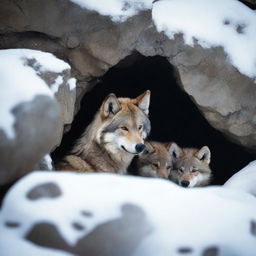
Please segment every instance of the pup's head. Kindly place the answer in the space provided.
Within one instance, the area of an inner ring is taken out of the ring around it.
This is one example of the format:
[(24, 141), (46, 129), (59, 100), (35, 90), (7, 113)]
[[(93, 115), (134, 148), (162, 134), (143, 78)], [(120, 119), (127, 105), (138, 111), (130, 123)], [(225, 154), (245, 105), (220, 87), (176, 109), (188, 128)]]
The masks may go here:
[(119, 151), (126, 152), (133, 154), (138, 154), (142, 152), (145, 148), (144, 140), (148, 135), (151, 129), (150, 122), (148, 117), (150, 100), (150, 91), (148, 90), (134, 99), (126, 98), (117, 98), (114, 94), (110, 94), (105, 98), (100, 109), (100, 115), (102, 123), (101, 129), (99, 131), (97, 137), (99, 142), (104, 144), (107, 150), (111, 151), (113, 153), (118, 153)]
[(171, 153), (173, 157), (173, 169), (171, 170), (169, 178), (176, 183), (184, 187), (194, 187), (207, 185), (209, 183), (211, 176), (211, 170), (209, 166), (210, 162), (210, 158), (211, 156), (209, 148), (205, 146), (200, 149), (188, 148), (181, 148), (175, 143), (173, 143), (170, 149)]
[(169, 151), (170, 147), (170, 144), (159, 143), (157, 142), (147, 142), (145, 143), (146, 147), (142, 154), (140, 154), (137, 160), (137, 165), (138, 173), (140, 176), (149, 177), (153, 177), (168, 178), (169, 174), (170, 174), (170, 170), (172, 167), (172, 162), (171, 155)]

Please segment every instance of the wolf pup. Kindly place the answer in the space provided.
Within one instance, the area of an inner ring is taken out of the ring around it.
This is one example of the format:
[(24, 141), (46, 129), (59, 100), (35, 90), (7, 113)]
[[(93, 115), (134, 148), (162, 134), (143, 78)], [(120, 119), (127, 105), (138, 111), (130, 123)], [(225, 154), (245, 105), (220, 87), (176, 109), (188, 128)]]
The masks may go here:
[(210, 183), (211, 176), (211, 170), (209, 166), (210, 162), (211, 154), (209, 149), (206, 145), (200, 149), (190, 148), (180, 148), (175, 142), (171, 146), (170, 151), (172, 155), (173, 159), (173, 169), (170, 173), (169, 179), (181, 186), (186, 187), (195, 187), (204, 186)]
[(72, 149), (71, 153), (64, 158), (60, 163), (57, 163), (55, 168), (58, 170), (67, 170), (81, 172), (101, 172), (126, 173), (128, 167), (134, 156), (142, 152), (145, 147), (144, 140), (148, 135), (151, 129), (150, 122), (148, 117), (150, 100), (150, 92), (149, 90), (134, 99), (128, 98), (117, 98), (113, 93), (108, 95), (103, 102), (99, 110), (96, 114), (93, 121), (88, 127)]
[(145, 142), (146, 147), (142, 154), (141, 154), (137, 157), (135, 167), (139, 176), (150, 177), (168, 178), (169, 174), (172, 167), (172, 159), (170, 151), (171, 145), (170, 143), (164, 143), (149, 141), (151, 142)]

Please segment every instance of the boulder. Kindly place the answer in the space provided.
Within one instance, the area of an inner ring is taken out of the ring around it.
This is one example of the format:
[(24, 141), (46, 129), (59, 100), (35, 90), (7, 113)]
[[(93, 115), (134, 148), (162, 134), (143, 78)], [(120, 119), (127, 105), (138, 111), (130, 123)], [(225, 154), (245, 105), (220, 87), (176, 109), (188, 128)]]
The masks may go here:
[[(211, 125), (220, 131), (236, 143), (256, 152), (256, 132), (254, 128), (256, 121), (255, 117), (256, 107), (255, 97), (256, 93), (255, 78), (248, 72), (243, 70), (243, 66), (229, 54), (224, 46), (220, 43), (207, 44), (195, 36), (188, 43), (186, 36), (177, 31), (169, 31), (160, 26), (156, 21), (159, 11), (166, 1), (150, 1), (142, 0), (135, 3), (127, 1), (120, 1), (120, 7), (114, 15), (110, 9), (96, 2), (90, 4), (86, 2), (65, 0), (60, 2), (56, 0), (46, 0), (38, 5), (29, 0), (19, 2), (4, 0), (0, 2), (0, 28), (2, 35), (0, 42), (0, 48), (14, 48), (23, 47), (48, 51), (68, 61), (72, 68), (72, 73), (78, 80), (77, 97), (73, 96), (71, 101), (61, 89), (59, 93), (63, 99), (62, 110), (73, 112), (74, 102), (75, 100), (75, 112), (79, 110), (81, 97), (90, 89), (91, 85), (90, 81), (95, 81), (125, 57), (136, 51), (146, 56), (160, 55), (167, 58), (176, 68), (181, 87), (188, 94)], [(217, 21), (230, 36), (239, 42), (245, 38), (250, 31), (255, 31), (253, 23), (243, 24), (234, 13), (238, 7), (242, 15), (254, 20), (255, 13), (246, 6), (237, 1), (222, 2), (233, 8), (221, 9), (225, 19)], [(236, 43), (240, 47), (247, 45), (248, 37), (251, 43), (254, 39), (254, 36), (248, 36), (245, 43)], [(70, 123), (74, 117), (70, 113), (64, 118), (66, 123)], [(249, 49), (237, 50), (248, 55)], [(181, 14), (189, 6), (190, 2), (181, 9)], [(170, 17), (178, 19), (183, 15), (171, 15)], [(193, 20), (202, 12), (198, 11), (198, 15), (192, 16)], [(204, 5), (211, 3), (206, 1)], [(256, 1), (244, 1), (253, 3)]]
[[(69, 66), (51, 54), (32, 50), (15, 49), (0, 51), (1, 89), (0, 99), (1, 103), (0, 113), (1, 117), (0, 122), (0, 167), (0, 185), (9, 183), (34, 169), (35, 165), (45, 154), (53, 149), (59, 143), (62, 136), (63, 129), (63, 125), (73, 119), (67, 116), (72, 114), (72, 105), (69, 110), (61, 109), (54, 96), (59, 90), (71, 92), (71, 97), (75, 87), (74, 80), (68, 72)], [(60, 103), (67, 98), (63, 106), (69, 106), (70, 96), (66, 93), (57, 95)]]

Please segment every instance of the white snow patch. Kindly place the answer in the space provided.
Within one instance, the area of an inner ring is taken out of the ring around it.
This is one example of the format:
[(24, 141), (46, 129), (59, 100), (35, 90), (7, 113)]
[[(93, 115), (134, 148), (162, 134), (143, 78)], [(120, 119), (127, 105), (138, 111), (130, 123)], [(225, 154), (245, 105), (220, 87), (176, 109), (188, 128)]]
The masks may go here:
[[(63, 238), (70, 246), (74, 246), (77, 241), (89, 233), (97, 226), (120, 217), (122, 205), (133, 204), (145, 212), (145, 217), (152, 228), (152, 232), (146, 236), (132, 255), (137, 256), (145, 255), (150, 256), (176, 255), (179, 247), (184, 246), (192, 247), (195, 255), (201, 255), (203, 250), (212, 245), (217, 246), (222, 255), (256, 255), (255, 238), (250, 232), (250, 222), (256, 220), (256, 198), (245, 192), (220, 186), (204, 188), (185, 189), (165, 180), (132, 177), (110, 174), (85, 174), (62, 172), (33, 172), (22, 179), (14, 186), (10, 190), (4, 200), (0, 213), (0, 237), (6, 239), (0, 239), (0, 248), (4, 248), (3, 256), (15, 256), (12, 246), (4, 246), (11, 243), (22, 246), (23, 250), (20, 255), (46, 255), (45, 250), (51, 249), (43, 247), (37, 247), (42, 253), (29, 253), (34, 251), (33, 244), (23, 239), (27, 233), (36, 223), (45, 222), (54, 224)], [(62, 193), (58, 198), (43, 198), (32, 201), (26, 198), (27, 193), (37, 185), (41, 185), (50, 182), (56, 183)], [(18, 228), (10, 229), (3, 224), (7, 221), (17, 222), (21, 224)], [(75, 221), (87, 228), (78, 232), (73, 229), (71, 224)], [(90, 211), (92, 215), (89, 219), (81, 215), (81, 210)], [(111, 232), (107, 235), (111, 238)]]
[(44, 159), (45, 164), (46, 163), (48, 170), (53, 170), (52, 159), (50, 155), (48, 154), (46, 154), (43, 159)]
[(139, 11), (152, 8), (152, 4), (153, 0), (95, 0), (69, 0), (76, 4), (80, 5), (82, 8), (86, 8), (86, 9), (95, 11), (103, 15), (107, 16), (111, 16), (112, 20), (116, 22), (122, 22), (126, 20), (130, 17), (136, 15)]
[(241, 190), (249, 193), (255, 196), (256, 196), (256, 160), (255, 160), (238, 172), (231, 177), (223, 186), (228, 188)]
[(55, 81), (55, 83), (51, 85), (51, 89), (54, 94), (58, 92), (59, 88), (59, 87), (63, 82), (63, 77), (62, 76), (58, 76)]
[(49, 153), (45, 155), (41, 160), (39, 164), (39, 168), (41, 168), (38, 170), (46, 170), (48, 171), (53, 170), (53, 164), (52, 159)]
[(213, 47), (222, 46), (227, 54), (231, 63), (242, 73), (252, 78), (256, 78), (256, 13), (243, 4), (236, 0), (160, 0), (153, 4), (152, 16), (157, 29), (159, 32), (163, 31), (169, 38), (173, 39), (175, 34), (179, 33), (183, 33), (185, 43), (193, 47), (195, 38), (201, 46), (206, 48)]
[(70, 78), (68, 81), (70, 91), (74, 90), (76, 87), (76, 79), (74, 78)]
[[(45, 95), (53, 97), (53, 94), (44, 81), (38, 75), (38, 73), (46, 71), (57, 72), (61, 72), (66, 69), (70, 69), (69, 65), (63, 61), (58, 59), (52, 54), (34, 50), (24, 49), (13, 49), (9, 50), (0, 50), (0, 92), (1, 90), (0, 99), (1, 104), (0, 113), (0, 127), (10, 139), (15, 138), (15, 132), (13, 126), (15, 122), (12, 110), (18, 105), (22, 103), (31, 101), (38, 95)], [(28, 60), (36, 60), (36, 70), (26, 64)]]

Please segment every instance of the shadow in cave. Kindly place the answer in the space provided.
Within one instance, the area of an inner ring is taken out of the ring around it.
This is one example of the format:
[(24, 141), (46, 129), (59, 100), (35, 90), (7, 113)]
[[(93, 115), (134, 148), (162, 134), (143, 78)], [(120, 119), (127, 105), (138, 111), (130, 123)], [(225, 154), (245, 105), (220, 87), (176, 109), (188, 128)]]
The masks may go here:
[(151, 89), (150, 117), (152, 129), (149, 139), (159, 141), (176, 141), (180, 146), (191, 147), (201, 147), (205, 145), (209, 146), (212, 154), (211, 167), (213, 171), (213, 184), (222, 184), (231, 176), (252, 161), (255, 157), (240, 146), (229, 141), (218, 131), (211, 127), (187, 94), (182, 91), (178, 84), (173, 67), (166, 58), (158, 56), (150, 57), (145, 57), (135, 52), (133, 55), (127, 57), (107, 72), (102, 78), (102, 82), (98, 84), (89, 92), (84, 97), (81, 104), (81, 108), (75, 118), (71, 130), (64, 136), (61, 146), (51, 155), (56, 159), (68, 152), (74, 142), (82, 133), (86, 127), (92, 120), (94, 115), (99, 108), (103, 100), (108, 94), (113, 92), (119, 97), (136, 97), (147, 89)]

